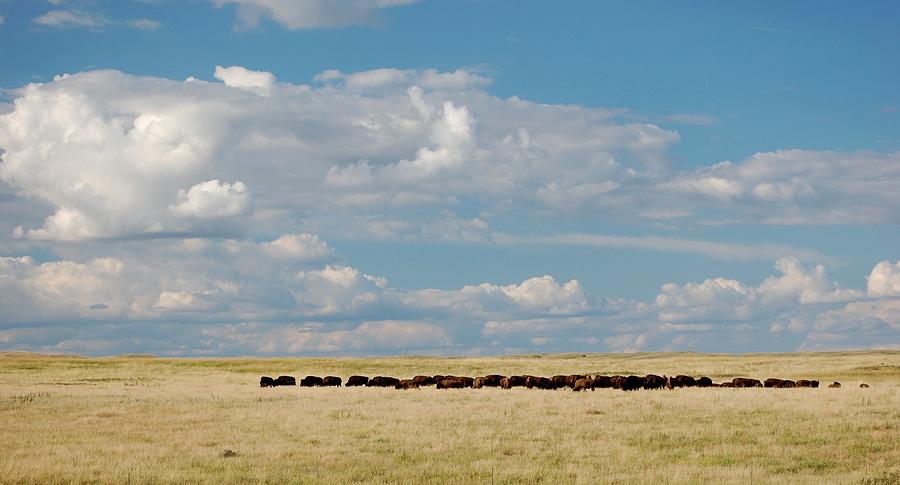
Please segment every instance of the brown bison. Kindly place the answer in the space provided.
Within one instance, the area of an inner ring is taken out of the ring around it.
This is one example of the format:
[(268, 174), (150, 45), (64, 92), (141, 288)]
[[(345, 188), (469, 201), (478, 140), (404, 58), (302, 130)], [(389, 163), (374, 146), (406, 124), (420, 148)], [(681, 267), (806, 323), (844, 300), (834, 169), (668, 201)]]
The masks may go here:
[(589, 389), (593, 391), (593, 379), (583, 378), (576, 381), (573, 387), (573, 391), (577, 392)]
[(401, 389), (405, 390), (412, 389), (416, 389), (419, 387), (413, 379), (403, 379), (398, 382), (395, 386), (396, 389)]
[(276, 380), (271, 377), (267, 376), (262, 376), (260, 379), (260, 387), (273, 387), (277, 386), (277, 384)]
[(839, 388), (841, 387), (841, 383), (837, 381), (835, 381), (827, 387), (832, 388)]
[(370, 379), (366, 376), (355, 375), (348, 378), (346, 385), (348, 387), (367, 386), (369, 380)]
[(500, 383), (504, 376), (500, 375), (488, 375), (484, 376), (483, 385), (485, 387), (499, 387)]
[(550, 385), (552, 389), (560, 389), (566, 387), (567, 375), (555, 375), (550, 378)]
[(323, 381), (322, 377), (312, 376), (307, 376), (300, 380), (300, 387), (317, 387), (322, 385)]
[(796, 381), (796, 387), (811, 388), (818, 388), (819, 384), (819, 381), (815, 380), (800, 380)]
[(399, 379), (393, 377), (377, 376), (372, 378), (367, 382), (366, 387), (394, 387), (400, 382)]
[(436, 384), (434, 377), (430, 376), (421, 375), (417, 375), (412, 379), (418, 387), (425, 386), (430, 386)]
[(609, 388), (613, 387), (612, 380), (611, 376), (604, 376), (599, 376), (593, 377), (592, 388)]
[(773, 388), (793, 388), (798, 386), (794, 381), (790, 380), (781, 379), (775, 378), (768, 378), (764, 383), (764, 387)]
[(733, 379), (732, 382), (734, 385), (733, 387), (743, 388), (756, 387), (763, 387), (762, 382), (757, 379), (747, 378), (738, 377)]
[(869, 385), (865, 383), (862, 383), (858, 386), (861, 388), (867, 388), (871, 387)]
[(296, 381), (295, 377), (283, 375), (278, 377), (275, 381), (275, 386), (296, 386)]
[(727, 388), (733, 388), (738, 386), (735, 386), (734, 382), (723, 382), (718, 385), (718, 387)]
[(669, 379), (664, 376), (650, 374), (645, 376), (643, 386), (644, 389), (659, 389), (667, 386)]
[(452, 389), (469, 388), (473, 387), (474, 379), (470, 377), (449, 377), (451, 378), (446, 378), (440, 381), (436, 384), (437, 389)]
[(714, 386), (712, 380), (708, 377), (704, 376), (697, 378), (697, 386), (700, 387), (710, 387)]
[(570, 388), (574, 388), (575, 384), (578, 380), (587, 378), (587, 376), (583, 375), (568, 375), (566, 378), (566, 386)]
[(627, 391), (641, 389), (644, 384), (644, 378), (639, 376), (630, 375), (626, 377), (620, 376), (614, 376), (613, 381), (613, 388), (619, 389)]
[(525, 387), (526, 376), (509, 376), (501, 379), (500, 386), (503, 389), (509, 389), (515, 387)]
[(551, 389), (550, 379), (546, 377), (536, 376), (526, 376), (525, 387), (530, 389), (534, 388), (541, 389)]
[(671, 378), (671, 387), (697, 387), (697, 382), (692, 376), (682, 375), (677, 375)]
[(335, 376), (325, 376), (322, 381), (322, 386), (329, 387), (340, 387), (342, 383), (342, 378)]

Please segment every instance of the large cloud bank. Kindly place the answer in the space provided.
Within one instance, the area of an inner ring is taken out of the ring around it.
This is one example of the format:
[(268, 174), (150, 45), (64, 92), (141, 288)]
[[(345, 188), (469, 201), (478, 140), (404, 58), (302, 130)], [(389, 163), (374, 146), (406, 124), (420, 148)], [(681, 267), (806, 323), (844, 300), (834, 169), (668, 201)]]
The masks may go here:
[[(665, 284), (649, 302), (591, 297), (579, 283), (541, 274), (520, 281), (486, 282), (455, 289), (397, 289), (379, 275), (368, 275), (344, 260), (322, 240), (334, 238), (457, 241), (517, 241), (514, 231), (536, 217), (549, 222), (561, 216), (657, 223), (671, 218), (687, 223), (833, 224), (898, 222), (900, 154), (795, 150), (755, 154), (746, 160), (692, 170), (673, 170), (667, 156), (679, 133), (653, 124), (630, 121), (622, 110), (543, 104), (489, 94), (491, 80), (475, 72), (383, 69), (354, 73), (324, 71), (309, 85), (279, 82), (274, 74), (235, 66), (216, 66), (213, 81), (176, 81), (101, 70), (57, 77), (54, 81), (16, 89), (14, 104), (0, 115), (0, 199), (2, 247), (19, 248), (0, 263), (0, 345), (9, 348), (95, 352), (260, 353), (500, 352), (522, 350), (626, 350), (678, 348), (745, 350), (804, 349), (881, 345), (898, 341), (899, 264), (883, 260), (872, 269), (866, 289), (841, 289), (811, 257), (778, 259), (775, 276), (755, 284), (723, 277), (697, 282)], [(544, 239), (550, 243), (656, 247), (757, 259), (771, 248), (736, 247), (699, 241), (558, 235)], [(279, 2), (242, 2), (245, 7), (281, 16)], [(360, 2), (369, 12), (395, 2)], [(23, 256), (38, 245), (51, 256)]]

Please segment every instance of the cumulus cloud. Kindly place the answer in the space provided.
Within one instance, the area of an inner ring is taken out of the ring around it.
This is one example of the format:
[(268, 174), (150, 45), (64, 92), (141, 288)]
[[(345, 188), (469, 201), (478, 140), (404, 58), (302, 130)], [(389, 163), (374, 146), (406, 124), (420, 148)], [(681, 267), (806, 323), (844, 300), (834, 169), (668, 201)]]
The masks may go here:
[(249, 194), (245, 185), (239, 181), (232, 183), (224, 183), (217, 180), (211, 180), (194, 185), (188, 190), (179, 190), (176, 204), (169, 206), (169, 211), (180, 217), (225, 217), (238, 215), (244, 213), (249, 205)]
[[(633, 351), (652, 349), (744, 350), (847, 347), (894, 341), (900, 332), (900, 298), (868, 298), (860, 291), (840, 289), (820, 267), (805, 267), (790, 259), (777, 262), (780, 273), (755, 286), (722, 276), (697, 283), (665, 284), (654, 300), (647, 302), (596, 298), (588, 295), (576, 279), (563, 283), (548, 274), (508, 284), (483, 283), (450, 290), (393, 288), (387, 280), (336, 261), (331, 248), (312, 234), (288, 234), (266, 242), (196, 239), (160, 243), (151, 250), (137, 243), (121, 246), (115, 255), (39, 262), (29, 257), (0, 258), (0, 345), (5, 348), (60, 349), (102, 352), (121, 347), (120, 332), (134, 331), (139, 322), (146, 322), (142, 331), (130, 337), (131, 351), (163, 350), (169, 354), (242, 353), (391, 353), (421, 349), (442, 353), (572, 350)], [(160, 328), (184, 338), (180, 347), (168, 349), (153, 335)], [(79, 329), (89, 329), (89, 343)]]
[(695, 196), (684, 202), (715, 212), (722, 212), (752, 221), (775, 224), (838, 224), (898, 222), (898, 214), (895, 209), (900, 201), (900, 194), (894, 189), (900, 182), (900, 153), (881, 154), (868, 152), (833, 152), (795, 149), (758, 153), (739, 163), (724, 162), (692, 172), (677, 175), (657, 185), (661, 191)]
[(411, 4), (419, 0), (210, 0), (217, 6), (236, 5), (239, 25), (244, 28), (255, 28), (262, 17), (268, 18), (291, 30), (322, 28), (333, 28), (351, 25), (360, 25), (369, 24), (375, 20), (376, 13), (382, 9)]
[(276, 81), (275, 76), (270, 72), (252, 71), (240, 66), (232, 66), (228, 67), (216, 66), (214, 76), (228, 86), (246, 90), (257, 93), (264, 96), (270, 96), (275, 85)]
[(880, 261), (871, 271), (867, 279), (867, 288), (868, 294), (876, 297), (891, 296), (900, 296), (900, 261), (893, 263), (886, 261)]

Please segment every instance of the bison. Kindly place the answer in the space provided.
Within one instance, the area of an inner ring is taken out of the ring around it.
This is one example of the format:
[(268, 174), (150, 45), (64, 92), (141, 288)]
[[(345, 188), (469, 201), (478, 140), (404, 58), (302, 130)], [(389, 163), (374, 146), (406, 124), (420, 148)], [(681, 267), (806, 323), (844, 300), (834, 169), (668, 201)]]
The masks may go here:
[(393, 377), (377, 376), (372, 378), (367, 382), (366, 387), (394, 387), (401, 381), (398, 379)]
[(865, 383), (862, 383), (858, 386), (861, 388), (867, 388), (871, 387), (869, 385)]
[(733, 387), (743, 388), (756, 387), (763, 387), (762, 382), (757, 379), (747, 378), (738, 377), (733, 379), (732, 382), (734, 385)]
[(841, 383), (837, 381), (835, 381), (827, 387), (832, 388), (839, 388), (841, 387)]
[(300, 387), (317, 387), (322, 385), (323, 381), (322, 377), (314, 376), (307, 376), (302, 378), (300, 382)]
[(501, 379), (500, 386), (503, 389), (509, 389), (515, 387), (525, 387), (526, 376), (509, 376)]
[(692, 376), (682, 375), (677, 375), (671, 378), (671, 387), (697, 387), (697, 382)]
[(278, 377), (275, 381), (275, 386), (296, 386), (296, 381), (295, 377), (283, 375)]
[(594, 388), (609, 388), (613, 387), (612, 382), (612, 378), (609, 376), (597, 376), (593, 378), (592, 386), (592, 390)]
[(566, 378), (566, 386), (570, 388), (574, 388), (576, 382), (581, 379), (587, 378), (587, 376), (583, 375), (568, 375)]
[(413, 377), (412, 381), (418, 386), (430, 386), (436, 384), (434, 377), (430, 376), (420, 375), (416, 375), (418, 376)]
[(796, 381), (796, 387), (811, 388), (818, 388), (819, 384), (820, 383), (816, 380), (800, 380)]
[(274, 387), (278, 385), (276, 381), (276, 380), (271, 377), (267, 376), (262, 376), (260, 379), (260, 387)]
[(342, 383), (342, 379), (340, 377), (332, 376), (327, 376), (323, 378), (321, 385), (327, 387), (340, 387)]
[(612, 382), (614, 388), (624, 390), (626, 391), (635, 390), (642, 388), (644, 384), (644, 378), (639, 376), (631, 375), (626, 377), (620, 376), (614, 376)]
[(367, 386), (369, 380), (370, 379), (366, 376), (355, 375), (348, 378), (346, 385), (348, 387)]
[(775, 378), (768, 378), (764, 383), (764, 387), (775, 388), (791, 388), (798, 387), (794, 381), (790, 380), (781, 379)]
[(667, 386), (667, 382), (670, 380), (667, 377), (650, 374), (645, 376), (643, 386), (644, 389), (659, 389)]
[(718, 387), (727, 388), (732, 388), (736, 387), (734, 383), (732, 382), (727, 382), (728, 381), (718, 384)]
[(484, 376), (483, 385), (485, 387), (499, 387), (502, 379), (505, 377), (501, 375), (488, 375)]
[(560, 389), (566, 387), (567, 375), (555, 375), (550, 378), (550, 385), (552, 389)]
[(473, 387), (474, 379), (470, 377), (449, 377), (451, 378), (446, 378), (438, 382), (436, 386), (439, 389), (450, 389), (469, 388)]
[(396, 389), (401, 389), (406, 390), (411, 389), (415, 389), (419, 387), (415, 382), (414, 379), (403, 379), (398, 382), (395, 386)]
[(712, 381), (709, 377), (703, 376), (698, 378), (696, 382), (698, 387), (710, 387), (714, 386)]
[(583, 378), (576, 381), (573, 387), (573, 391), (577, 392), (589, 389), (593, 391), (593, 379)]

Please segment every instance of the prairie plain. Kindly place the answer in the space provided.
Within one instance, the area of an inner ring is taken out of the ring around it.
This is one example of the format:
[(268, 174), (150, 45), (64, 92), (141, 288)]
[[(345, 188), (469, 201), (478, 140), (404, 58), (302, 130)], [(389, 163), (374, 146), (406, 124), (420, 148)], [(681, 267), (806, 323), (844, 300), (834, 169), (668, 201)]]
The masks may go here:
[[(136, 356), (99, 358), (0, 352), (0, 483), (323, 483), (823, 483), (900, 484), (900, 351), (853, 352), (724, 355), (687, 353), (563, 354), (492, 357), (289, 358), (174, 359)], [(419, 374), (485, 375), (490, 374), (681, 374), (710, 376), (716, 383), (735, 377), (809, 379), (822, 381), (818, 389), (687, 389), (625, 392), (611, 389), (582, 392), (492, 388), (448, 390), (418, 389), (258, 387), (260, 375), (340, 375), (383, 375), (406, 378)], [(839, 390), (825, 387), (834, 380), (844, 384)]]

